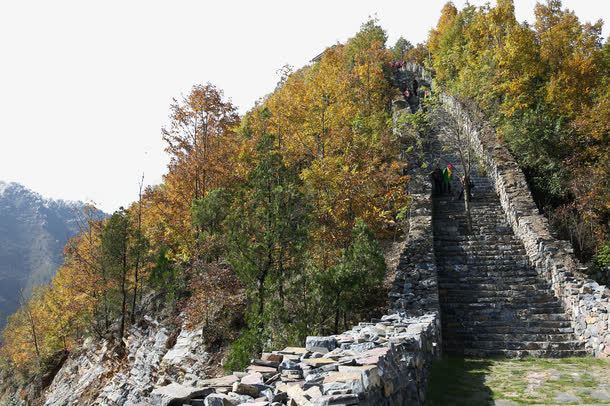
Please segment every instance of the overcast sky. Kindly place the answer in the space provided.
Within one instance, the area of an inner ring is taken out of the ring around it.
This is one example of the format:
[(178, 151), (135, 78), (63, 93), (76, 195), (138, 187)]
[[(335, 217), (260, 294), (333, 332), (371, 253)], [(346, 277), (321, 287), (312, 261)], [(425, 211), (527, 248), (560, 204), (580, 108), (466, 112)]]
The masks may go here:
[[(401, 35), (414, 43), (422, 41), (437, 20), (445, 0), (243, 1), (220, 0), (212, 1), (62, 1), (0, 1), (0, 180), (19, 182), (47, 197), (91, 201), (109, 212), (136, 199), (139, 179), (144, 172), (146, 184), (160, 183), (167, 161), (159, 129), (166, 123), (171, 99), (187, 92), (193, 84), (209, 81), (221, 88), (244, 113), (257, 99), (271, 91), (278, 78), (275, 71), (285, 64), (301, 67), (327, 46), (352, 36), (369, 15), (376, 15), (388, 33), (390, 45)], [(564, 0), (564, 5), (574, 10), (582, 20), (610, 19), (610, 0)], [(535, 0), (515, 0), (518, 19), (532, 21)], [(461, 7), (464, 1), (455, 1)]]

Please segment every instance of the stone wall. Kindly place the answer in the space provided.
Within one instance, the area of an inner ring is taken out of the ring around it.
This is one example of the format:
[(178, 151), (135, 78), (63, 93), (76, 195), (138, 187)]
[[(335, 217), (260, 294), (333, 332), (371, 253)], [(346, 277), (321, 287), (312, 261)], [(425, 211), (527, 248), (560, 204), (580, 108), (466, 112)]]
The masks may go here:
[[(396, 312), (403, 312), (413, 315), (432, 313), (440, 314), (436, 265), (435, 261), (432, 222), (432, 194), (428, 163), (434, 162), (433, 153), (437, 148), (430, 144), (431, 139), (424, 140), (422, 153), (411, 153), (405, 155), (407, 166), (405, 173), (409, 178), (407, 192), (410, 198), (409, 210), (407, 222), (408, 228), (406, 246), (400, 257), (395, 279), (390, 294), (390, 308)], [(409, 114), (408, 110), (398, 99), (394, 104), (394, 126), (399, 134), (401, 130), (398, 124), (400, 114)]]
[(429, 314), (414, 318), (403, 314), (389, 314), (378, 320), (362, 323), (350, 330), (338, 335), (323, 337), (308, 336), (304, 347), (291, 347), (263, 354), (244, 371), (219, 378), (202, 380), (190, 385), (171, 384), (155, 388), (150, 396), (154, 405), (255, 405), (259, 406), (278, 405), (422, 405), (426, 394), (429, 365), (437, 355), (439, 326), (437, 314)]
[(548, 220), (540, 214), (533, 200), (523, 173), (506, 147), (498, 140), (494, 130), (488, 125), (474, 119), (474, 114), (452, 96), (442, 95), (441, 99), (447, 112), (457, 117), (462, 126), (467, 126), (473, 137), (474, 147), (488, 175), (492, 180), (508, 219), (516, 235), (523, 241), (529, 259), (543, 277), (550, 281), (555, 294), (561, 301), (571, 320), (576, 337), (584, 343), (586, 349), (596, 356), (601, 357), (610, 356), (610, 321), (608, 317), (610, 310), (610, 290), (589, 279), (579, 271), (580, 265), (575, 258), (568, 242), (555, 239), (551, 234)]

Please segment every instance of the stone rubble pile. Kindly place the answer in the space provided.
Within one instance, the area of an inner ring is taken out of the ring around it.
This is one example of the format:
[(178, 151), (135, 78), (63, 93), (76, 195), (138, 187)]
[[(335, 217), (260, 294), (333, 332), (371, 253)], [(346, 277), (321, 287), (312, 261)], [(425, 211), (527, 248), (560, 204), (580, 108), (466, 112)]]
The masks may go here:
[(353, 405), (420, 404), (425, 394), (428, 366), (439, 352), (440, 321), (435, 313), (412, 318), (402, 314), (386, 315), (369, 323), (361, 323), (353, 329), (338, 335), (323, 337), (307, 337), (305, 347), (289, 347), (282, 350), (262, 354), (261, 358), (253, 360), (245, 372), (236, 372), (224, 377), (198, 381), (196, 386), (173, 384), (156, 388), (150, 397), (155, 405), (190, 405), (221, 406), (244, 405), (254, 406), (303, 405)]

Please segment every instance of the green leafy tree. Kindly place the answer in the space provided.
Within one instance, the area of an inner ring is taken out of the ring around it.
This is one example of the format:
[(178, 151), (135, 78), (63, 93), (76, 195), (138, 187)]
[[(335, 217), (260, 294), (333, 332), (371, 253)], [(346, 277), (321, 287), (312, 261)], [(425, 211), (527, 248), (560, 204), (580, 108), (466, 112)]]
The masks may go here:
[(168, 247), (161, 246), (152, 257), (151, 266), (148, 278), (148, 282), (151, 288), (163, 295), (165, 302), (171, 306), (175, 306), (180, 298), (186, 294), (187, 288), (187, 280), (188, 276), (185, 271), (183, 263), (173, 261), (170, 257)]
[(409, 51), (414, 48), (412, 44), (407, 40), (401, 36), (397, 41), (392, 49), (392, 53), (395, 60), (403, 60)]
[(345, 328), (349, 321), (363, 318), (379, 304), (380, 291), (386, 270), (386, 266), (383, 254), (371, 230), (362, 219), (356, 219), (352, 232), (351, 241), (348, 247), (344, 250), (339, 263), (327, 272), (323, 272), (318, 275), (318, 279), (321, 286), (321, 290), (326, 297), (327, 303), (331, 303), (335, 312), (333, 326), (335, 334), (339, 332), (341, 318)]
[(198, 199), (193, 202), (192, 213), (193, 221), (197, 227), (202, 231), (199, 236), (200, 242), (199, 246), (201, 252), (197, 253), (206, 261), (217, 260), (226, 251), (226, 243), (224, 233), (223, 223), (229, 212), (231, 201), (231, 193), (226, 189), (220, 188), (210, 190), (204, 198)]
[[(238, 192), (230, 213), (225, 222), (228, 234), (227, 257), (239, 277), (250, 293), (254, 305), (253, 314), (254, 326), (261, 334), (265, 327), (265, 310), (268, 303), (267, 297), (273, 297), (272, 287), (276, 287), (280, 302), (284, 301), (285, 284), (293, 271), (299, 267), (306, 226), (306, 206), (303, 197), (298, 189), (298, 179), (284, 166), (281, 155), (277, 151), (274, 137), (268, 134), (263, 136), (257, 144), (256, 155), (258, 163), (251, 173), (248, 182)], [(263, 344), (259, 341), (257, 351)]]
[(102, 253), (105, 266), (113, 280), (114, 284), (118, 289), (119, 293), (120, 308), (119, 313), (120, 317), (119, 338), (121, 344), (124, 335), (126, 314), (127, 314), (128, 287), (127, 289), (129, 266), (129, 258), (128, 258), (130, 239), (130, 232), (128, 214), (125, 209), (121, 208), (108, 219), (104, 227), (101, 238), (102, 242)]

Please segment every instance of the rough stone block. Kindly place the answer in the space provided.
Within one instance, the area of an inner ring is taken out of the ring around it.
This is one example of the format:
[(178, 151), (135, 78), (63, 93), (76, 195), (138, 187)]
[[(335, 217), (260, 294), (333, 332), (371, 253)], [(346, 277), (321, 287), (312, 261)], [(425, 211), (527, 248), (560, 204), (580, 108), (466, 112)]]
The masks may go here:
[(319, 352), (324, 354), (335, 349), (338, 346), (336, 338), (333, 336), (321, 337), (323, 336), (308, 336), (306, 340), (306, 350), (312, 352)]

